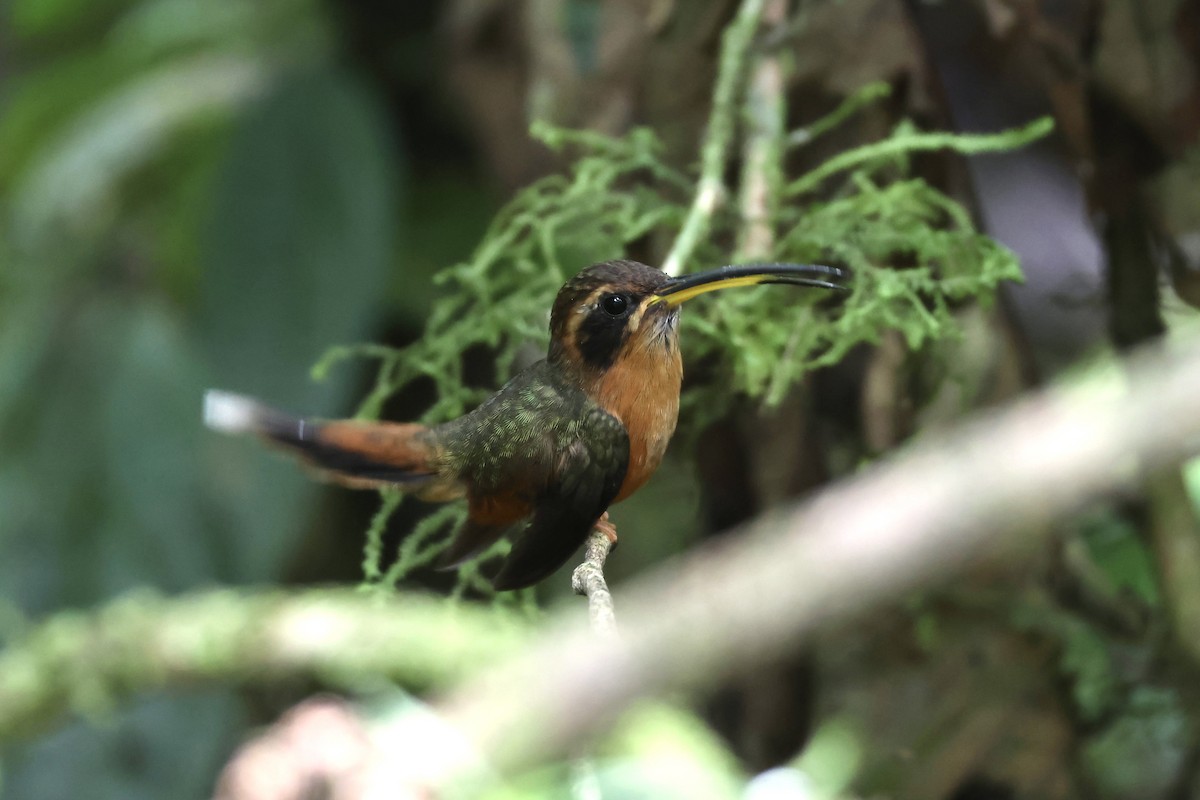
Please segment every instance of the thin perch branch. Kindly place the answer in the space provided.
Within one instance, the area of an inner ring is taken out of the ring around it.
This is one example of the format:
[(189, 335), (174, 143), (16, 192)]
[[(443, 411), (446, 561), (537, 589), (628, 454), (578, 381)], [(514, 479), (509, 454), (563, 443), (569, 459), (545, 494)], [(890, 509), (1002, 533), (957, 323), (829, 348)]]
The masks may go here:
[(585, 559), (574, 571), (572, 577), (572, 586), (575, 592), (588, 598), (589, 616), (592, 627), (597, 633), (610, 634), (616, 632), (616, 621), (612, 596), (607, 585), (603, 570), (607, 557), (613, 546), (613, 542), (605, 531), (597, 526), (589, 535), (585, 545)]

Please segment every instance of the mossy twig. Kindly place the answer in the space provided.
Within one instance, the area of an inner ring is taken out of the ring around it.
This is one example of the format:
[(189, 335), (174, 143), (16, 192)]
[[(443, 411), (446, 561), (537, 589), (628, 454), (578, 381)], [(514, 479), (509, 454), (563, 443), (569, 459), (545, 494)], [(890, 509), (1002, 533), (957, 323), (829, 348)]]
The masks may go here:
[(517, 646), (526, 637), (508, 615), (484, 608), (454, 606), (436, 598), (368, 593), (352, 590), (312, 590), (296, 593), (223, 590), (175, 598), (142, 593), (121, 599), (91, 613), (62, 612), (10, 643), (0, 654), (0, 741), (45, 730), (69, 712), (100, 716), (137, 693), (196, 683), (275, 684), (287, 676), (317, 677), (330, 685), (352, 688), (383, 677), (417, 687), (443, 684)]
[(892, 88), (886, 82), (878, 81), (864, 86), (845, 99), (834, 111), (812, 123), (794, 130), (787, 135), (786, 144), (788, 148), (806, 145), (825, 133), (839, 126), (860, 109), (872, 103), (889, 96)]
[[(775, 242), (773, 226), (784, 176), (782, 164), (786, 118), (784, 54), (777, 50), (766, 50), (757, 55), (746, 95), (746, 132), (744, 140), (740, 205), (743, 219), (735, 261), (765, 260), (771, 258)], [(763, 12), (763, 23), (774, 31), (782, 29), (787, 23), (788, 0), (767, 0)]]
[(761, 19), (765, 0), (743, 0), (736, 17), (724, 33), (708, 126), (701, 149), (701, 174), (686, 220), (661, 268), (669, 275), (677, 275), (682, 272), (700, 241), (706, 236), (711, 225), (712, 217), (725, 195), (724, 173), (737, 119), (737, 98), (740, 81), (748, 60), (748, 53)]
[(971, 134), (940, 132), (924, 133), (913, 131), (903, 132), (883, 140), (840, 153), (787, 186), (784, 193), (789, 197), (794, 197), (814, 190), (828, 177), (872, 161), (924, 151), (948, 149), (967, 155), (1015, 149), (1045, 136), (1054, 128), (1053, 119), (1044, 116), (1019, 128), (992, 134)]

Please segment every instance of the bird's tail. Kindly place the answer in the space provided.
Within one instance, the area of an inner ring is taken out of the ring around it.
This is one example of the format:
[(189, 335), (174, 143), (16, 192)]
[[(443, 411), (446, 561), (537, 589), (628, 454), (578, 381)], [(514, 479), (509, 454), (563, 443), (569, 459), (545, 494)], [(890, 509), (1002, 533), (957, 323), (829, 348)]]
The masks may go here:
[(356, 488), (398, 487), (408, 489), (421, 489), (437, 478), (436, 458), (437, 446), (429, 428), (419, 424), (382, 423), (352, 420), (317, 420), (300, 418), (265, 406), (248, 397), (211, 389), (204, 396), (204, 422), (210, 429), (231, 434), (255, 434), (294, 453), (321, 472), (323, 477)]

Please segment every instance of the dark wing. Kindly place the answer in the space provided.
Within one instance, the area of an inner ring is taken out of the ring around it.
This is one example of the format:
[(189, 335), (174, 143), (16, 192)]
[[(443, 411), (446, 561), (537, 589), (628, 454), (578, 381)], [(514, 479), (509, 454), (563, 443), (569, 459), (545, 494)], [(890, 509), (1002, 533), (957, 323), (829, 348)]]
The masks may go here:
[(617, 419), (598, 407), (592, 407), (584, 415), (579, 424), (576, 437), (562, 452), (545, 493), (538, 498), (532, 519), (513, 547), (493, 585), (499, 591), (523, 588), (539, 581), (561, 567), (584, 541), (592, 528), (616, 495), (625, 477), (629, 458), (629, 440), (626, 430)]

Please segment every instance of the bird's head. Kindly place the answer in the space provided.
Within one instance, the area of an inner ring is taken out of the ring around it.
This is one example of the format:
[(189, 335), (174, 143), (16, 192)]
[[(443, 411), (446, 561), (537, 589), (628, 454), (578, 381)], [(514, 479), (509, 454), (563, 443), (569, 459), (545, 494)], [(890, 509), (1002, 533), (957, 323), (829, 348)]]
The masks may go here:
[(668, 350), (677, 349), (679, 309), (682, 303), (701, 294), (720, 289), (769, 283), (777, 283), (843, 290), (843, 270), (827, 266), (791, 264), (760, 264), (725, 266), (714, 270), (675, 278), (655, 268), (634, 261), (620, 260), (599, 263), (584, 269), (564, 285), (557, 295), (551, 314), (549, 360), (555, 363), (576, 365), (588, 369), (602, 371), (612, 366), (627, 348), (660, 346)]

